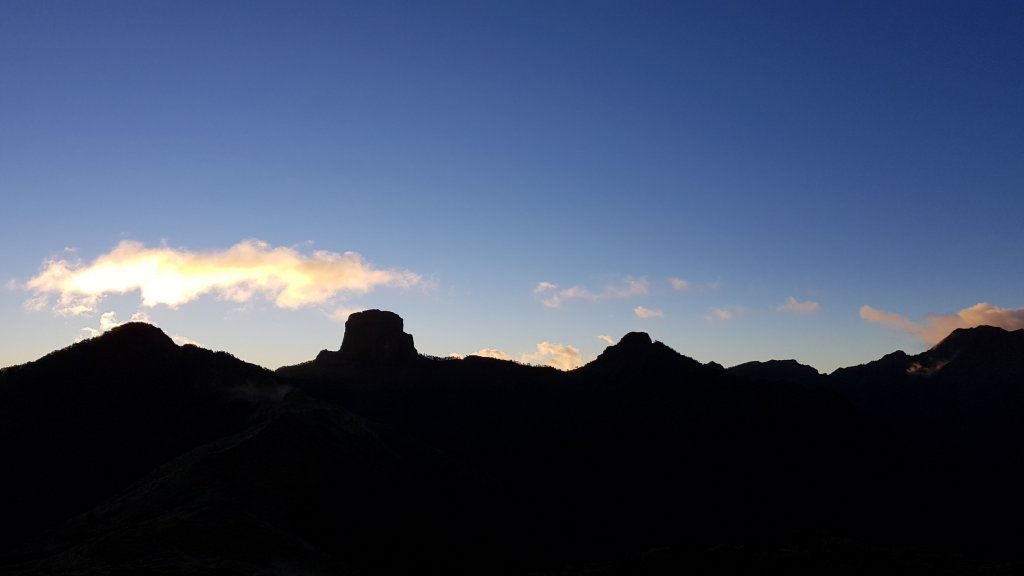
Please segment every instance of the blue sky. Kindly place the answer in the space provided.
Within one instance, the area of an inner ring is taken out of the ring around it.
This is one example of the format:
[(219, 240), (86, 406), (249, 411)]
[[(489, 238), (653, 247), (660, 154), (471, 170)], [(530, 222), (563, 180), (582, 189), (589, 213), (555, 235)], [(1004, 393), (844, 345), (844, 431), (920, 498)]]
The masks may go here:
[[(340, 345), (345, 310), (382, 307), (401, 313), (421, 352), (439, 355), (494, 349), (515, 358), (541, 362), (575, 352), (585, 362), (627, 331), (640, 330), (699, 360), (733, 364), (749, 359), (794, 358), (824, 370), (868, 361), (895, 349), (922, 350), (944, 330), (985, 321), (1012, 328), (1024, 325), (1024, 225), (1024, 6), (1015, 2), (365, 2), (13, 2), (0, 4), (0, 263), (6, 288), (0, 294), (1, 366), (29, 361), (95, 331), (140, 312), (168, 332), (273, 368)], [(155, 258), (170, 257), (186, 268), (166, 271), (163, 282), (195, 263), (231, 267), (240, 281), (206, 284), (173, 302), (145, 301), (141, 280), (90, 287), (89, 304), (72, 312), (59, 306), (62, 295), (80, 303), (85, 289), (69, 285), (124, 242)], [(289, 275), (246, 276), (259, 260), (320, 271), (302, 278), (323, 289), (298, 296)], [(229, 256), (239, 245), (253, 250), (242, 265)], [(37, 280), (58, 261), (64, 276)]]

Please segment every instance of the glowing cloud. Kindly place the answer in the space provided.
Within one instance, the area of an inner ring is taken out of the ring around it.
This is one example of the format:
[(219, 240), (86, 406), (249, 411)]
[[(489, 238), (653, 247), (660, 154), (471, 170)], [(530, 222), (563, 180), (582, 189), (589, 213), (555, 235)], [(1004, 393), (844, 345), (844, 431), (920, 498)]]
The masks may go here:
[(553, 343), (545, 341), (536, 345), (536, 351), (531, 353), (525, 353), (515, 357), (501, 350), (493, 348), (485, 348), (472, 353), (472, 355), (503, 360), (513, 360), (526, 364), (536, 364), (550, 366), (562, 370), (572, 370), (584, 364), (580, 351), (572, 346)]
[(536, 345), (537, 349), (535, 353), (520, 355), (520, 361), (525, 363), (551, 366), (560, 370), (571, 370), (584, 365), (580, 351), (576, 348), (572, 346), (552, 343), (544, 341)]
[[(96, 337), (125, 323), (118, 320), (115, 312), (105, 312), (101, 314), (99, 322), (99, 329), (88, 327), (81, 328), (80, 340)], [(148, 315), (143, 312), (136, 312), (130, 318), (128, 322), (143, 322), (155, 325)], [(192, 344), (201, 347), (200, 343), (189, 338), (177, 335), (168, 335), (178, 345)]]
[(541, 282), (534, 288), (534, 294), (548, 294), (554, 291), (542, 301), (545, 306), (551, 308), (559, 308), (565, 300), (578, 299), (576, 300), (596, 301), (647, 294), (648, 290), (648, 283), (646, 279), (635, 279), (631, 277), (626, 277), (621, 286), (610, 286), (599, 292), (594, 292), (584, 287), (575, 286), (557, 291), (558, 285), (548, 282)]
[(670, 278), (669, 281), (673, 290), (681, 291), (686, 290), (690, 287), (689, 281), (683, 279), (677, 278)]
[(880, 323), (913, 335), (930, 345), (935, 345), (955, 329), (988, 325), (1013, 330), (1024, 328), (1024, 308), (1013, 309), (1001, 308), (983, 302), (951, 314), (938, 314), (928, 315), (922, 324), (896, 313), (878, 310), (866, 305), (860, 308), (860, 318), (871, 322)]
[(614, 345), (615, 343), (614, 339), (607, 335), (599, 335), (598, 338), (604, 342), (609, 345)]
[(658, 309), (651, 309), (641, 306), (637, 306), (634, 310), (635, 315), (640, 318), (648, 318), (661, 317), (664, 315), (662, 310)]
[(409, 271), (375, 269), (355, 252), (337, 253), (321, 250), (305, 256), (293, 248), (283, 247), (275, 248), (258, 240), (246, 240), (224, 251), (196, 252), (165, 247), (147, 248), (136, 241), (123, 241), (108, 253), (100, 256), (88, 264), (57, 259), (46, 262), (38, 275), (28, 281), (25, 287), (37, 295), (24, 304), (27, 309), (39, 310), (49, 306), (51, 296), (56, 296), (54, 312), (64, 315), (79, 315), (94, 311), (103, 296), (139, 291), (143, 306), (165, 305), (173, 308), (209, 294), (225, 300), (241, 303), (264, 298), (281, 308), (292, 309), (329, 302), (340, 294), (367, 293), (377, 286), (412, 287), (421, 283), (421, 277)]
[(512, 356), (496, 348), (485, 348), (469, 354), (471, 355), (502, 360), (513, 360)]
[(800, 314), (812, 314), (818, 311), (820, 307), (819, 303), (814, 301), (809, 301), (799, 302), (794, 297), (790, 296), (785, 303), (776, 307), (776, 310), (782, 312)]
[[(124, 323), (117, 320), (116, 312), (103, 312), (100, 317), (98, 329), (90, 327), (82, 327), (80, 339), (92, 338), (119, 326)], [(142, 322), (151, 323), (150, 319), (145, 313), (137, 312), (131, 316), (129, 322)]]

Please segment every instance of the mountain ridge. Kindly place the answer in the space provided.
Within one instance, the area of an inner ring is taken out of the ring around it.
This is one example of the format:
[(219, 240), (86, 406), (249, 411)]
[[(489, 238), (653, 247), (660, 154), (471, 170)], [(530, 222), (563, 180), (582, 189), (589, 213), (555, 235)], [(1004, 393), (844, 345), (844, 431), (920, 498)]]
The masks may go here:
[(792, 360), (741, 364), (731, 368), (699, 363), (641, 332), (629, 333), (583, 367), (568, 372), (487, 358), (437, 359), (419, 355), (398, 314), (370, 310), (351, 316), (341, 348), (272, 372), (223, 353), (174, 344), (159, 328), (133, 323), (0, 373), (0, 451), (6, 463), (5, 493), (19, 495), (0, 524), (0, 570), (12, 573), (251, 573), (260, 565), (317, 574), (440, 573), (590, 573), (678, 572), (756, 557), (789, 574), (831, 572), (848, 560), (829, 541), (853, 542), (870, 572), (928, 563), (930, 574), (1024, 566), (1016, 546), (1024, 499), (1017, 495), (1024, 465), (1003, 456), (1024, 450), (1023, 332), (988, 328), (959, 330), (922, 355), (893, 354), (825, 376)]

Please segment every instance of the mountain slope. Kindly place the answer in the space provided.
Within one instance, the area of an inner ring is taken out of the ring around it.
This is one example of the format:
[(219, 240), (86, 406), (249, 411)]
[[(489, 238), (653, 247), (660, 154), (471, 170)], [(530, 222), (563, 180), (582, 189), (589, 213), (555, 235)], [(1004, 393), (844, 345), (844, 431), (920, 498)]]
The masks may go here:
[(48, 525), (96, 505), (167, 460), (208, 441), (244, 429), (257, 421), (290, 390), (264, 369), (240, 361), (224, 353), (215, 353), (192, 346), (179, 347), (157, 328), (144, 324), (125, 324), (97, 338), (85, 341), (32, 362), (0, 371), (0, 451), (4, 460), (6, 493), (15, 495), (0, 524), (1, 540), (10, 546)]
[(1024, 329), (1011, 332), (999, 328), (985, 326), (956, 330), (930, 350), (911, 356), (899, 351), (864, 365), (838, 370), (829, 376), (828, 383), (889, 429), (904, 455), (903, 482), (908, 506), (915, 511), (915, 527), (923, 539), (963, 547), (980, 554), (1004, 554), (1016, 548), (1024, 533), (1018, 520), (1024, 515), (1024, 499), (1019, 492), (1024, 476)]
[(502, 506), (503, 498), (481, 477), (463, 469), (429, 449), (379, 431), (344, 410), (303, 402), (290, 402), (265, 422), (235, 435), (206, 444), (158, 468), (116, 498), (71, 521), (15, 571), (26, 574), (60, 572), (101, 575), (111, 569), (138, 574), (206, 573), (227, 574), (286, 573), (324, 574), (444, 572), (460, 573), (488, 561), (494, 574), (502, 567), (498, 546), (509, 541), (494, 534), (501, 524), (483, 522), (488, 518), (509, 516)]

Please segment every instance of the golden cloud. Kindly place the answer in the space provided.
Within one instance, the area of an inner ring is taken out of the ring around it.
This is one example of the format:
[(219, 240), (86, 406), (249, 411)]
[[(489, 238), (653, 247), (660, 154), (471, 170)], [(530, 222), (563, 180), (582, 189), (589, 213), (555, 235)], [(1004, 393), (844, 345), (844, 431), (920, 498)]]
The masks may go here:
[(469, 354), (469, 355), (502, 360), (513, 360), (512, 356), (496, 348), (485, 348)]
[(493, 348), (485, 348), (472, 353), (469, 355), (505, 360), (514, 360), (524, 364), (533, 364), (550, 366), (562, 370), (571, 370), (579, 367), (584, 364), (580, 351), (576, 347), (544, 341), (536, 345), (536, 352), (521, 354), (515, 357), (499, 349)]
[(572, 346), (553, 343), (545, 341), (536, 345), (537, 351), (533, 353), (521, 355), (519, 360), (524, 363), (547, 365), (562, 370), (571, 370), (584, 365), (580, 351), (576, 348)]
[(209, 294), (225, 300), (242, 303), (255, 299), (266, 299), (281, 308), (292, 309), (329, 302), (339, 295), (368, 292), (377, 286), (411, 287), (421, 283), (420, 276), (410, 271), (375, 269), (356, 252), (315, 251), (309, 256), (289, 247), (274, 247), (257, 240), (246, 240), (224, 251), (197, 252), (166, 247), (147, 248), (139, 242), (122, 241), (111, 251), (86, 264), (60, 259), (46, 261), (38, 275), (28, 281), (25, 287), (36, 294), (25, 306), (36, 311), (50, 305), (50, 297), (56, 297), (54, 312), (65, 315), (77, 315), (92, 312), (104, 296), (139, 291), (143, 305), (149, 307), (160, 305), (175, 307)]
[(983, 302), (951, 314), (938, 314), (928, 315), (923, 323), (919, 323), (897, 313), (878, 310), (866, 305), (861, 307), (860, 316), (863, 320), (884, 324), (896, 329), (913, 335), (930, 345), (936, 344), (956, 329), (987, 325), (1012, 330), (1024, 328), (1024, 308), (1014, 309), (1002, 308)]

